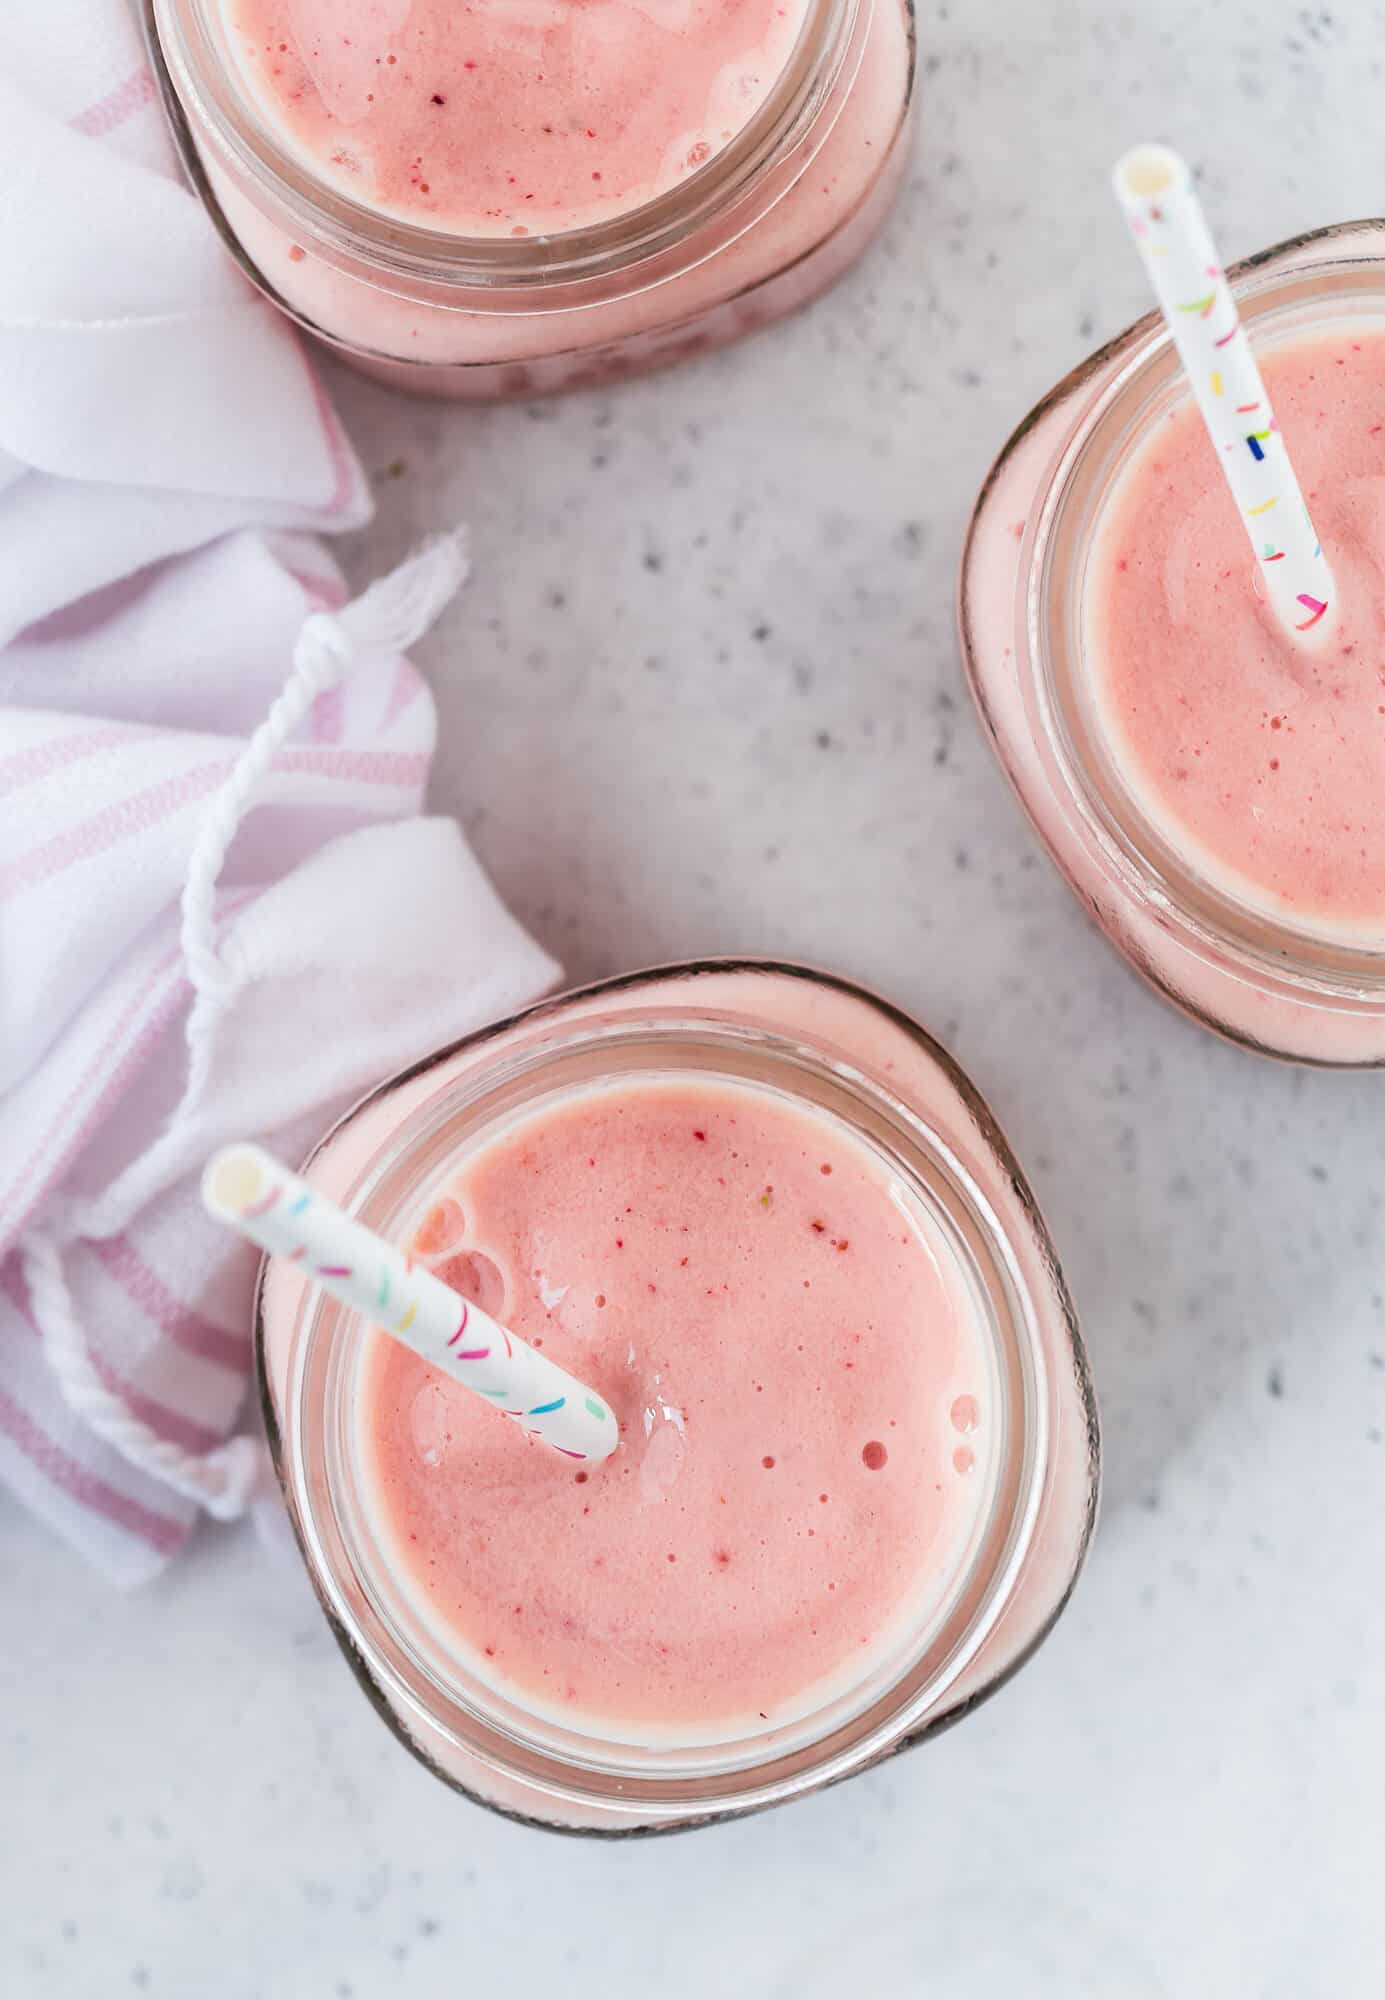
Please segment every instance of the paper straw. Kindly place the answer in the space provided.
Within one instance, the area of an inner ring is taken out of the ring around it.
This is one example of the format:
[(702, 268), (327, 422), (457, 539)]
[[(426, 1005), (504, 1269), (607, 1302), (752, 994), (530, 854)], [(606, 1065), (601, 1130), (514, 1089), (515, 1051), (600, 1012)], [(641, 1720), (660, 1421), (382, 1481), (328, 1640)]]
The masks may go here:
[(611, 1456), (619, 1437), (612, 1411), (590, 1389), (455, 1292), (430, 1271), (347, 1215), (259, 1147), (243, 1144), (222, 1150), (207, 1164), (202, 1183), (203, 1202), (211, 1214), (272, 1254), (284, 1257), (325, 1290), (569, 1458), (597, 1461)]
[(1268, 601), (1284, 627), (1301, 644), (1310, 632), (1315, 638), (1330, 625), (1334, 593), (1331, 575), (1271, 407), (1269, 398), (1184, 160), (1167, 147), (1145, 144), (1124, 155), (1114, 171), (1114, 185), (1264, 577)]

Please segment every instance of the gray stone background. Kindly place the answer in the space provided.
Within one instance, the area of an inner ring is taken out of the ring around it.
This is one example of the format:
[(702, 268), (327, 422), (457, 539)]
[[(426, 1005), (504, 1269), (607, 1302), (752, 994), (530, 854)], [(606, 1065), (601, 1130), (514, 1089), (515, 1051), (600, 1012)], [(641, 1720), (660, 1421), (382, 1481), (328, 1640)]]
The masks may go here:
[(301, 1582), (244, 1532), (209, 1532), (167, 1582), (140, 1600), (116, 1599), (12, 1511), (0, 1512), (0, 1571), (10, 1603), (38, 1607), (0, 1646), (1, 1818), (17, 1807), (0, 1883), (0, 1987), (18, 1996), (202, 1995), (277, 2000), (556, 1992), (577, 2000), (631, 1994), (1028, 2000), (1028, 1995), (1366, 2000), (1381, 1993), (1385, 1454), (1384, 1080), (1291, 1073), (1215, 1043), (1152, 998), (1088, 926), (1030, 837), (982, 744), (962, 687), (952, 624), (956, 566), (972, 496), (1008, 429), (1082, 353), (1146, 307), (1143, 281), (1105, 191), (1110, 161), (1137, 137), (1167, 136), (1195, 161), (1228, 259), (1315, 224), (1385, 210), (1380, 104), (1385, 8), (1092, 0), (925, 0), (921, 116), (914, 170), (885, 237), (837, 292), (795, 322), (679, 373), (563, 402), (482, 411), (413, 403), (331, 369), (331, 388), (378, 487), (378, 521), (346, 554), (361, 581), (431, 528), (465, 517), (475, 532), (476, 581), (420, 652), (443, 714), (433, 803), (458, 815), (506, 898), (576, 978), (686, 955), (736, 950), (821, 961), (882, 988), (942, 1034), (991, 1100), (1046, 1206), (1083, 1316), (1106, 1417), (1107, 1506), (1091, 1566), (1064, 1623), (1027, 1673), (957, 1733), (852, 1785), (783, 1813), (685, 1840), (616, 1848), (549, 1841), (459, 1805), (396, 1749), (351, 1684)]

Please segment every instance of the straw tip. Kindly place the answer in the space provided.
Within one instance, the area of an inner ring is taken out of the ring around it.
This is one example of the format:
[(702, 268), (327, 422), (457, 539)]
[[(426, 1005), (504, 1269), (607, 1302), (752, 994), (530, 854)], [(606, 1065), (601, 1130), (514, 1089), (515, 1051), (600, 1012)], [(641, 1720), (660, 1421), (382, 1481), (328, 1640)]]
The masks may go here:
[(1116, 164), (1112, 175), (1117, 196), (1124, 202), (1155, 199), (1189, 183), (1191, 177), (1187, 164), (1177, 152), (1163, 144), (1144, 142), (1127, 151)]
[(204, 1205), (211, 1214), (221, 1219), (237, 1219), (258, 1197), (269, 1183), (259, 1150), (244, 1143), (220, 1149), (207, 1163), (201, 1180), (201, 1194)]

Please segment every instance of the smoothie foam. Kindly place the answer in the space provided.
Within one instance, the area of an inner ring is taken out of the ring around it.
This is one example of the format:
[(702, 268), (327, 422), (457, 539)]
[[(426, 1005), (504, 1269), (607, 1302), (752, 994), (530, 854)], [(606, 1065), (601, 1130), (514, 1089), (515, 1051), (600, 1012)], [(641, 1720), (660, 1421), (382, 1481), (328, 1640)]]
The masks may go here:
[[(1299, 647), (1282, 632), (1255, 584), (1255, 566), (1211, 445), (1191, 401), (1182, 402), (1132, 454), (1094, 541), (1085, 596), (1084, 657), (1101, 727), (1132, 798), (1158, 832), (1214, 886), (1259, 910), (1317, 936), (1360, 945), (1385, 945), (1385, 328), (1344, 318), (1336, 329), (1286, 339), (1261, 357), (1265, 378), (1307, 501), (1330, 558), (1338, 593), (1335, 621), (1318, 645)], [(1266, 515), (1265, 547), (1273, 548), (1273, 514)]]
[(622, 1423), (622, 1446), (605, 1465), (573, 1468), (395, 1343), (374, 1334), (362, 1364), (358, 1410), (363, 1487), (383, 1559), (443, 1645), (506, 1697), (572, 1727), (645, 1742), (716, 1740), (788, 1723), (850, 1685), (926, 1623), (948, 1594), (990, 1499), (996, 1405), (992, 1355), (969, 1283), (937, 1224), (861, 1140), (766, 1090), (723, 1081), (649, 1080), (591, 1090), (524, 1118), (462, 1159), (414, 1240), (460, 1289), (501, 1288), (508, 1324), (604, 1394)]
[(470, 0), (224, 0), (230, 38), (248, 83), (274, 128), (319, 172), (352, 198), (420, 225), (468, 236), (533, 234), (568, 230), (621, 215), (676, 186), (735, 137), (763, 102), (793, 50), (807, 12), (807, 0)]

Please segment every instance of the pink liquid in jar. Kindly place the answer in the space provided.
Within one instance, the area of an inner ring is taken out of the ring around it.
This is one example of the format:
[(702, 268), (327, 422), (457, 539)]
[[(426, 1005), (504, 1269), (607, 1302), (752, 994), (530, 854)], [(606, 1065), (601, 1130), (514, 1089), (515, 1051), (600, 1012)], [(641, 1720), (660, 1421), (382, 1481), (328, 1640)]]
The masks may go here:
[[(1255, 585), (1257, 565), (1206, 433), (1190, 400), (1183, 402), (1131, 452), (1094, 539), (1085, 598), (1084, 655), (1097, 714), (1114, 762), (1136, 806), (1166, 843), (1214, 887), (1269, 917), (1321, 938), (1368, 946), (1385, 944), (1385, 330), (1345, 318), (1334, 328), (1282, 340), (1261, 356), (1266, 383), (1338, 589), (1334, 618), (1319, 644), (1299, 646), (1284, 633)], [(1273, 514), (1266, 516), (1266, 548), (1273, 548)]]
[(526, 396), (600, 383), (697, 355), (794, 312), (833, 283), (861, 253), (885, 214), (903, 173), (916, 63), (908, 0), (469, 0), (151, 0), (158, 41), (210, 206), (267, 293), (372, 375), (424, 394), (480, 399)]
[(246, 79), (280, 135), (347, 196), (415, 224), (465, 236), (526, 235), (570, 230), (608, 220), (667, 193), (727, 145), (760, 107), (784, 68), (804, 23), (808, 0), (484, 0), (462, 8), (447, 0), (225, 0), (232, 41)]
[(719, 1741), (789, 1723), (857, 1683), (885, 1652), (909, 1646), (953, 1592), (994, 1490), (996, 1384), (979, 1306), (956, 1252), (918, 1200), (864, 1143), (831, 1121), (752, 1085), (684, 1079), (608, 1085), (523, 1117), (464, 1156), (418, 1218), (417, 1253), (605, 1396), (621, 1423), (621, 1445), (607, 1463), (576, 1468), (386, 1336), (370, 1335), (357, 1410), (362, 1481), (372, 1528), (393, 1575), (442, 1647), (521, 1709), (615, 1741)]

